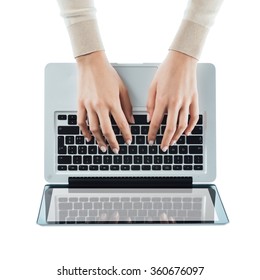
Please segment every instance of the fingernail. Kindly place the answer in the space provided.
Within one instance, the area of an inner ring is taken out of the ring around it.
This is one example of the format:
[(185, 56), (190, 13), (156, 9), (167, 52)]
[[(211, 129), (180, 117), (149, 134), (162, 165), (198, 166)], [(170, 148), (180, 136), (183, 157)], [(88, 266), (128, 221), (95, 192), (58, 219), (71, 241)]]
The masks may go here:
[(87, 140), (85, 141), (90, 142), (90, 139), (88, 138), (85, 139)]
[(135, 124), (135, 120), (133, 114), (131, 117), (131, 123), (134, 124)]
[(177, 141), (173, 140), (170, 145), (172, 146), (176, 144), (176, 142)]
[(165, 152), (167, 151), (168, 147), (169, 146), (166, 146), (162, 148), (162, 151)]
[(115, 147), (112, 151), (116, 154), (120, 153), (118, 152), (120, 151), (116, 148)]
[(107, 150), (105, 146), (101, 146), (100, 149), (104, 154)]
[(150, 121), (150, 114), (148, 112), (147, 117), (147, 123), (151, 122)]
[(151, 139), (149, 142), (149, 145), (153, 145), (154, 143), (153, 139), (152, 141)]
[(130, 139), (126, 141), (127, 146), (128, 145), (131, 145), (132, 141)]
[(189, 132), (186, 132), (186, 136), (190, 136), (191, 134), (190, 130)]

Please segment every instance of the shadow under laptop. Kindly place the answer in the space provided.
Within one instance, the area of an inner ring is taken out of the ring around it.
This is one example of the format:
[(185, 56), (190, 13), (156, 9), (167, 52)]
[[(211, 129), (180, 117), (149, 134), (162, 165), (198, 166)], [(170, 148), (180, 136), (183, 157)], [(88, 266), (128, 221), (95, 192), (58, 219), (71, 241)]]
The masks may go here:
[(69, 188), (65, 186), (46, 185), (38, 217), (37, 223), (41, 225), (87, 225), (122, 224), (126, 225), (151, 224), (166, 224), (170, 225), (185, 224), (224, 224), (228, 223), (228, 219), (224, 209), (215, 185), (198, 185), (192, 188), (166, 188), (162, 189), (154, 188), (144, 189), (134, 188), (128, 188), (124, 189), (120, 188), (106, 189), (102, 188)]

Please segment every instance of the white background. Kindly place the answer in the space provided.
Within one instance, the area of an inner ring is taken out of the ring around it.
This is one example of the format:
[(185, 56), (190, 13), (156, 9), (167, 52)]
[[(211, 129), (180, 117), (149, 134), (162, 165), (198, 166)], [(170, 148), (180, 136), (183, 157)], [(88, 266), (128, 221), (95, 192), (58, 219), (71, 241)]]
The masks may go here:
[[(80, 266), (84, 267), (111, 266), (148, 269), (152, 266), (206, 266), (202, 277), (187, 277), (187, 279), (254, 279), (258, 276), (259, 254), (259, 194), (259, 157), (259, 74), (260, 60), (259, 56), (260, 42), (258, 38), (260, 22), (258, 1), (225, 1), (205, 45), (201, 61), (214, 63), (217, 68), (217, 176), (216, 183), (230, 220), (229, 224), (224, 226), (180, 227), (141, 226), (136, 227), (41, 227), (35, 224), (44, 183), (43, 171), (43, 72), (45, 64), (49, 62), (72, 62), (73, 58), (69, 40), (55, 0), (37, 1), (26, 0), (22, 1), (2, 1), (0, 21), (0, 101), (1, 126), (0, 130), (1, 190), (1, 242), (0, 251), (2, 262), (0, 273), (2, 279), (78, 279), (74, 277), (56, 277), (56, 270), (63, 265), (69, 267)], [(96, 0), (101, 32), (110, 62), (161, 62), (164, 57), (180, 22), (187, 1), (159, 0), (109, 0)], [(174, 279), (171, 277), (158, 277), (153, 279)]]

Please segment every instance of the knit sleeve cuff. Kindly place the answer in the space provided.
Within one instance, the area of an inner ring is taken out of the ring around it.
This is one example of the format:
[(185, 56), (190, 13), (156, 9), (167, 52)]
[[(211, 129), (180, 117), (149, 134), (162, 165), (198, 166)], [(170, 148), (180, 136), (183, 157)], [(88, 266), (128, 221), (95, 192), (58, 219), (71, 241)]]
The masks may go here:
[(184, 19), (186, 20), (182, 20), (182, 22), (176, 35), (171, 45), (170, 46), (169, 50), (173, 50), (178, 51), (193, 57), (197, 59), (199, 59), (202, 51), (203, 46), (205, 42), (209, 29), (206, 27), (191, 21)]
[(75, 23), (67, 27), (72, 46), (74, 57), (76, 57), (88, 54), (97, 51), (104, 50), (104, 47), (101, 38), (96, 20), (87, 20), (89, 21), (84, 21)]

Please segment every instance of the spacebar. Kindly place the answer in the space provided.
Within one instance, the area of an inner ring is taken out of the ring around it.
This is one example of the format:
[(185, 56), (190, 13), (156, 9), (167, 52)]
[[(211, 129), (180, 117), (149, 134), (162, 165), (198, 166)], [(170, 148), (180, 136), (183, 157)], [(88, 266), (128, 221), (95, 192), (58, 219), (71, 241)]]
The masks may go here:
[(79, 127), (77, 126), (58, 126), (58, 134), (60, 135), (75, 134), (79, 134)]

